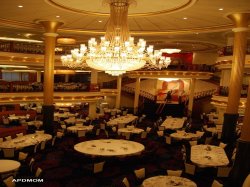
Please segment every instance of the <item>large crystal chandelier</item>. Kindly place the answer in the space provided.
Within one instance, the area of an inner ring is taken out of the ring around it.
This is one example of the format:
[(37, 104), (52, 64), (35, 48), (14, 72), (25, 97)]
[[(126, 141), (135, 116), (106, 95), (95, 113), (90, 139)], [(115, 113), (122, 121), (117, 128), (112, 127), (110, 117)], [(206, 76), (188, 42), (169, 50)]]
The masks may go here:
[(104, 71), (109, 74), (116, 76), (120, 75), (128, 71), (136, 70), (148, 65), (156, 67), (160, 69), (164, 67), (166, 68), (170, 63), (170, 59), (162, 56), (162, 51), (154, 51), (152, 45), (146, 46), (146, 42), (144, 39), (140, 39), (136, 44), (134, 38), (130, 36), (128, 26), (128, 9), (130, 5), (135, 0), (104, 0), (109, 4), (110, 8), (110, 17), (105, 35), (101, 39), (100, 43), (97, 42), (95, 38), (91, 38), (88, 42), (88, 47), (84, 44), (80, 44), (80, 49), (75, 49), (71, 50), (71, 55), (62, 56), (61, 58), (63, 65), (72, 68), (84, 68), (87, 66), (94, 69)]

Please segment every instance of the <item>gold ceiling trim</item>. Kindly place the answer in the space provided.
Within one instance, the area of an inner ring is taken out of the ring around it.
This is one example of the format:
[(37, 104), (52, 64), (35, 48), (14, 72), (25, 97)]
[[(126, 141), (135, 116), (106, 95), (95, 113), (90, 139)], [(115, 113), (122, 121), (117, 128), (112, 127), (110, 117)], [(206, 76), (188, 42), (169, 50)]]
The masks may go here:
[[(233, 24), (227, 24), (223, 25), (219, 25), (204, 27), (199, 27), (187, 29), (170, 30), (160, 31), (130, 31), (130, 34), (134, 36), (162, 36), (172, 34), (176, 35), (181, 34), (192, 34), (199, 33), (214, 32), (225, 31), (233, 28)], [(16, 28), (22, 28), (31, 29), (37, 31), (37, 29), (41, 29), (43, 27), (42, 26), (36, 23), (30, 23), (19, 21), (4, 19), (0, 18), (0, 23), (2, 26), (6, 26)], [(104, 35), (106, 31), (87, 30), (77, 29), (73, 29), (65, 27), (66, 28), (59, 28), (58, 31), (59, 34), (62, 33), (78, 34), (89, 35)], [(43, 31), (42, 33), (46, 31), (41, 30)]]
[[(143, 13), (139, 13), (129, 14), (128, 17), (139, 17), (152, 16), (162, 14), (167, 14), (179, 11), (187, 8), (191, 6), (197, 2), (199, 0), (187, 0), (189, 1), (184, 4), (183, 4), (171, 9), (164, 10), (152, 12)], [(60, 9), (76, 13), (80, 13), (86, 15), (104, 16), (108, 16), (111, 14), (109, 13), (105, 13), (90, 11), (83, 10), (67, 7), (61, 4), (57, 3), (52, 0), (45, 0), (45, 2), (52, 6), (53, 6)]]

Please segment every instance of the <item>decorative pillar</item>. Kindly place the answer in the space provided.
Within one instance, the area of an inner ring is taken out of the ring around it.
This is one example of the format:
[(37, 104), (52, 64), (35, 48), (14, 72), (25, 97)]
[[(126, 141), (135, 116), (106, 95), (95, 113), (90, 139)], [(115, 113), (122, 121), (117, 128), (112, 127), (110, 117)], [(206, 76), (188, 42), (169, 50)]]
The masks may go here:
[(37, 71), (37, 81), (35, 82), (41, 82), (41, 71)]
[(69, 81), (69, 74), (65, 74), (65, 83), (68, 83)]
[(91, 77), (90, 86), (90, 90), (88, 91), (99, 91), (99, 87), (97, 81), (98, 83), (98, 71), (93, 69), (92, 71), (91, 69)]
[[(243, 76), (244, 70), (245, 58), (247, 42), (247, 38), (248, 24), (250, 16), (250, 12), (243, 12), (239, 13), (234, 13), (227, 15), (234, 23), (236, 27), (233, 29), (234, 33), (234, 41), (233, 58), (231, 76), (229, 88), (228, 104), (224, 118), (222, 137), (222, 140), (230, 145), (234, 143), (235, 139), (235, 129), (239, 114), (238, 115), (238, 110), (241, 93)], [(250, 171), (250, 159), (249, 161), (250, 153), (250, 136), (249, 132), (250, 128), (250, 117), (249, 119), (250, 111), (250, 89), (249, 87), (247, 101), (241, 136), (238, 142), (236, 157), (233, 168), (230, 173), (230, 186), (241, 187), (244, 180)]]
[(233, 57), (229, 87), (228, 103), (226, 111), (224, 118), (222, 134), (222, 141), (226, 143), (233, 143), (235, 140), (235, 132), (237, 121), (239, 116), (238, 111), (241, 94), (242, 85), (243, 77), (244, 72), (245, 58), (247, 43), (247, 35), (248, 27), (249, 13), (233, 13), (226, 16), (234, 22), (235, 26), (233, 30), (234, 34), (234, 42)]
[(55, 50), (56, 38), (58, 35), (56, 32), (59, 26), (60, 26), (64, 23), (53, 21), (41, 21), (40, 23), (42, 24), (45, 30), (44, 36), (45, 38), (45, 45), (44, 66), (44, 101), (42, 110), (43, 112), (43, 124), (45, 132), (48, 133), (52, 134), (53, 132), (54, 109), (53, 101), (54, 97), (54, 62)]
[(190, 81), (189, 95), (188, 110), (188, 117), (191, 117), (192, 115), (193, 104), (195, 89), (196, 78), (192, 78)]
[(238, 141), (237, 150), (237, 151), (233, 168), (230, 174), (233, 186), (240, 187), (242, 186), (242, 184), (249, 173), (250, 171), (250, 159), (249, 161), (250, 153), (250, 105), (250, 87), (248, 87), (248, 95), (247, 99), (246, 106), (243, 123), (241, 130), (241, 136)]
[(138, 112), (139, 99), (140, 91), (140, 79), (138, 76), (136, 79), (135, 88), (134, 103), (134, 114), (137, 114)]
[(121, 92), (122, 80), (122, 76), (118, 76), (117, 79), (117, 92), (116, 101), (116, 105), (115, 105), (118, 110), (120, 108), (121, 98)]
[[(98, 78), (98, 71), (96, 70), (91, 70), (91, 78), (90, 87), (90, 91), (97, 91), (96, 89)], [(93, 119), (96, 118), (96, 103), (97, 101), (93, 102), (89, 102), (89, 112), (88, 116)]]

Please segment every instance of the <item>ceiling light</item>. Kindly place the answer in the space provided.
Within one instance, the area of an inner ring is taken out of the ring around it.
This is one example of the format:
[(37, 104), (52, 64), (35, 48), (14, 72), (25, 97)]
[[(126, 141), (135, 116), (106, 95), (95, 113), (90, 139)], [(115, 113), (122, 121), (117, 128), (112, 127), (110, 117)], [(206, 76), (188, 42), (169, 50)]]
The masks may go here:
[(56, 18), (60, 18), (59, 14), (58, 16), (57, 14)]
[(29, 42), (34, 43), (43, 43), (43, 41), (35, 40), (31, 39), (27, 39), (15, 38), (4, 37), (0, 37), (0, 40), (13, 41)]
[(186, 20), (189, 18), (185, 17), (182, 19)]
[(217, 9), (221, 11), (225, 9), (222, 8)]
[(100, 43), (97, 42), (95, 38), (91, 38), (88, 43), (88, 47), (84, 44), (80, 44), (80, 49), (75, 49), (71, 50), (71, 54), (62, 56), (61, 58), (63, 65), (72, 68), (84, 68), (89, 67), (97, 70), (104, 71), (111, 75), (117, 76), (126, 73), (127, 71), (131, 71), (143, 68), (146, 64), (148, 68), (148, 66), (152, 66), (159, 69), (167, 67), (170, 63), (169, 58), (163, 57), (161, 51), (154, 51), (153, 46), (146, 47), (146, 42), (144, 39), (140, 39), (136, 44), (134, 38), (130, 36), (128, 25), (128, 9), (131, 3), (136, 2), (133, 0), (104, 0), (110, 5), (110, 18), (108, 22), (106, 32), (104, 37), (101, 37)]
[(97, 21), (100, 23), (103, 21), (101, 20)]
[(18, 8), (23, 8), (23, 6), (22, 5), (18, 5)]
[(61, 38), (57, 38), (57, 43), (60, 44), (75, 44), (76, 42), (77, 41), (73, 38), (65, 37), (59, 37)]

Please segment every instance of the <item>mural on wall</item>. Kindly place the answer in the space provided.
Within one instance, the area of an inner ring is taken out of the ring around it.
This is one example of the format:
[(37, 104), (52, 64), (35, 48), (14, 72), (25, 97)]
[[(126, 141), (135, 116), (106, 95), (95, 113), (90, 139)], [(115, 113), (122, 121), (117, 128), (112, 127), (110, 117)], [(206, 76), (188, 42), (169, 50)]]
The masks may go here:
[(168, 81), (162, 81), (162, 84), (160, 89), (158, 89), (157, 94), (157, 102), (165, 102), (174, 103), (178, 104), (179, 102), (183, 102), (183, 101), (186, 97), (186, 93), (184, 89), (184, 81), (179, 79), (180, 80), (175, 80), (167, 82)]
[(171, 58), (171, 62), (170, 67), (173, 66), (185, 66), (192, 65), (193, 61), (193, 53), (175, 53), (171, 54), (163, 53), (163, 56), (169, 57)]

